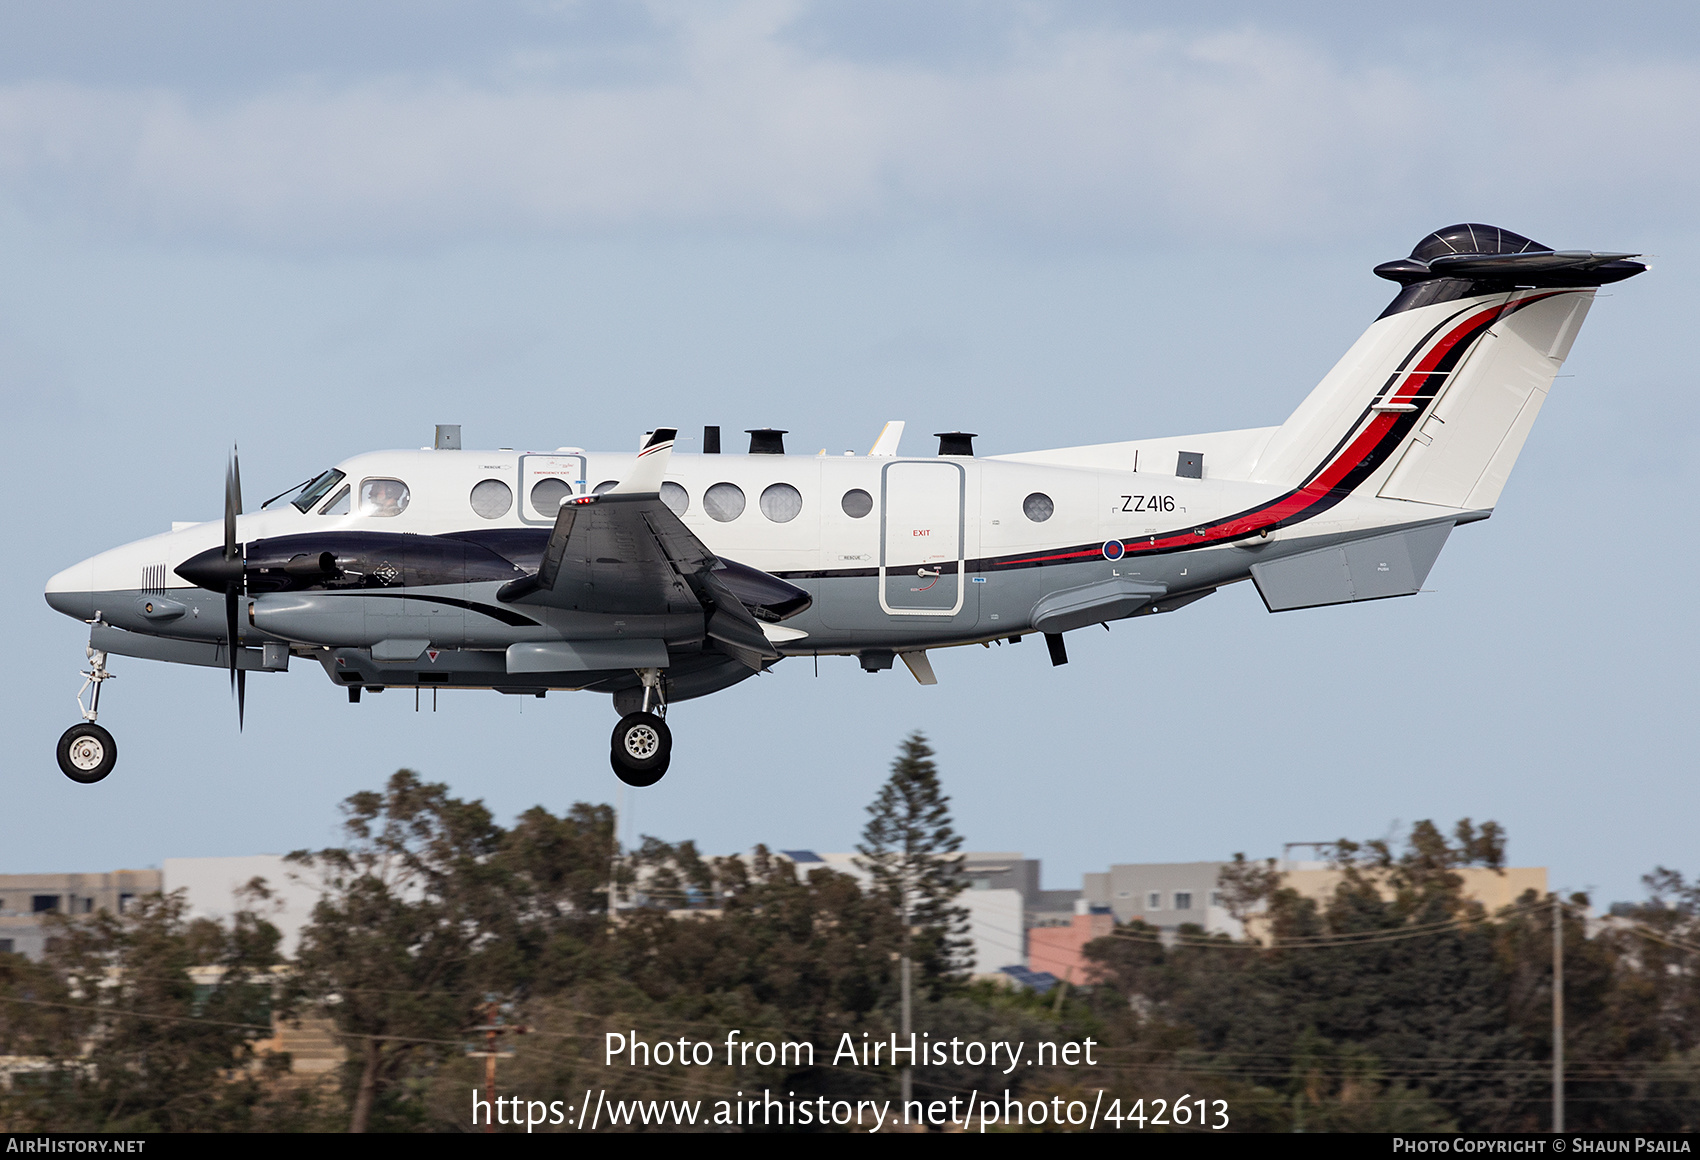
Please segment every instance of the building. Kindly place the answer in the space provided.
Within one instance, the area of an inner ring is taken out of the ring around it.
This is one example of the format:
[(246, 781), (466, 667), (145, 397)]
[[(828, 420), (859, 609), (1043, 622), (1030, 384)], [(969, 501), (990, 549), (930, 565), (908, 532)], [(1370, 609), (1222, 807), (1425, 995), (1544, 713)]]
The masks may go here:
[[(1027, 932), (1032, 923), (1032, 906), (1063, 905), (1048, 896), (1066, 896), (1069, 906), (1079, 892), (1061, 891), (1046, 892), (1039, 889), (1039, 861), (1024, 859), (1020, 853), (962, 853), (962, 873), (968, 887), (958, 897), (956, 903), (968, 911), (968, 938), (970, 945), (970, 971), (977, 975), (991, 975), (1008, 966), (1025, 966), (1027, 953)], [(852, 876), (866, 889), (871, 883), (871, 876), (857, 864), (857, 853), (817, 853), (807, 850), (788, 850), (778, 852), (795, 863), (801, 875), (815, 868), (829, 869)]]
[(43, 918), (49, 914), (86, 915), (101, 912), (125, 914), (138, 897), (161, 891), (162, 875), (159, 870), (147, 869), (91, 873), (36, 874), (0, 875), (0, 953), (18, 953), (39, 961), (51, 936)]
[(1046, 973), (1068, 983), (1085, 983), (1094, 981), (1090, 966), (1083, 953), (1085, 945), (1094, 940), (1112, 934), (1116, 925), (1115, 916), (1106, 908), (1093, 908), (1082, 898), (1067, 925), (1053, 923), (1032, 928), (1027, 932), (1028, 966), (1029, 971)]
[(1105, 872), (1084, 874), (1082, 896), (1089, 907), (1106, 908), (1120, 924), (1140, 920), (1170, 935), (1186, 924), (1198, 925), (1208, 934), (1222, 933), (1237, 938), (1243, 933), (1241, 926), (1225, 909), (1219, 884), (1220, 871), (1230, 863), (1214, 861), (1207, 862), (1114, 864)]
[[(285, 861), (282, 855), (263, 854), (246, 856), (164, 859), (161, 875), (166, 892), (183, 891), (187, 905), (186, 917), (227, 922), (231, 915), (241, 909), (251, 910), (276, 926), (282, 936), (280, 951), (286, 957), (294, 957), (301, 930), (310, 920), (319, 895), (310, 870)], [(272, 897), (263, 900), (249, 895), (246, 890), (255, 879), (261, 879)]]
[[(1479, 903), (1490, 912), (1512, 905), (1528, 890), (1544, 898), (1547, 892), (1547, 870), (1543, 867), (1507, 867), (1497, 871), (1482, 867), (1467, 867), (1452, 871), (1462, 879), (1462, 896)], [(1320, 862), (1294, 862), (1283, 874), (1283, 884), (1295, 890), (1302, 896), (1324, 902), (1332, 897), (1346, 873)]]
[(1021, 894), (1024, 931), (1040, 925), (1069, 925), (1082, 892), (1076, 890), (1044, 890), (1041, 885), (1041, 860), (1026, 859), (1018, 852), (971, 852), (963, 855), (963, 874), (971, 891), (1011, 889)]
[[(1451, 871), (1462, 880), (1461, 894), (1465, 899), (1479, 903), (1490, 913), (1514, 904), (1526, 891), (1534, 891), (1537, 896), (1544, 897), (1547, 891), (1547, 869), (1543, 867), (1508, 867), (1498, 870), (1481, 867), (1467, 867)], [(1282, 884), (1321, 905), (1331, 901), (1346, 872), (1319, 861), (1277, 863), (1283, 870)], [(1247, 926), (1250, 937), (1261, 939), (1266, 938), (1266, 924), (1258, 914), (1248, 916)], [(1382, 884), (1380, 891), (1384, 898), (1391, 896), (1393, 890)], [(1375, 874), (1369, 871), (1367, 875), (1373, 882)]]

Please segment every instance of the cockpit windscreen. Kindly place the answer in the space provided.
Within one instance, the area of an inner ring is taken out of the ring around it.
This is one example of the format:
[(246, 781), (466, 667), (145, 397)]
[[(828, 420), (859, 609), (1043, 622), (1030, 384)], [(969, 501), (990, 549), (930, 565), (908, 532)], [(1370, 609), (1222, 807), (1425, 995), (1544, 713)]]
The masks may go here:
[(304, 514), (344, 478), (344, 473), (334, 468), (324, 472), (309, 482), (290, 502)]

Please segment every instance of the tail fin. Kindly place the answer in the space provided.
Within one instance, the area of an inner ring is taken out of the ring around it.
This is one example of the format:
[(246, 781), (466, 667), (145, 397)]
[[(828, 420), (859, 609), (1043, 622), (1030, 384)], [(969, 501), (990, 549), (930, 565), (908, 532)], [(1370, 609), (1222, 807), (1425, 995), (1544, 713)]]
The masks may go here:
[(1361, 489), (1390, 498), (1468, 509), (1492, 508), (1598, 287), (1634, 276), (1647, 268), (1632, 255), (1553, 250), (1496, 227), (1465, 223), (1436, 231), (1419, 242), (1410, 257), (1376, 266), (1376, 273), (1403, 286), (1390, 305), (1272, 437), (1252, 475), (1263, 480), (1338, 495)]

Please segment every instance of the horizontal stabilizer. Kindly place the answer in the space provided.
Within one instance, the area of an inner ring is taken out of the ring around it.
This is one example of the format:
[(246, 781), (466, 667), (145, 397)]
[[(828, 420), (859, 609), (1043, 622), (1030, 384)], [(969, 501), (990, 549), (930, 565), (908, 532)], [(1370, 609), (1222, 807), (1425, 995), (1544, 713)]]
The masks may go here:
[(1419, 591), (1455, 523), (1447, 520), (1252, 565), (1250, 573), (1269, 611), (1274, 612), (1408, 595)]
[(1380, 276), (1407, 284), (1438, 278), (1468, 279), (1474, 281), (1512, 281), (1527, 285), (1539, 285), (1556, 276), (1572, 275), (1560, 278), (1560, 284), (1602, 284), (1624, 279), (1644, 270), (1645, 264), (1629, 260), (1642, 256), (1634, 253), (1600, 253), (1585, 251), (1536, 251), (1511, 253), (1446, 253), (1424, 260), (1407, 258), (1381, 264), (1374, 270)]

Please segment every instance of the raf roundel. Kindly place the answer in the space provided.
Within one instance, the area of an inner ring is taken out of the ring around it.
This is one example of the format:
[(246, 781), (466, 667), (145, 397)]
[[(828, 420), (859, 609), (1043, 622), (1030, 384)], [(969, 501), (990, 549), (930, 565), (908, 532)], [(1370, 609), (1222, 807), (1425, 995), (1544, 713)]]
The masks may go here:
[(1124, 544), (1118, 539), (1113, 539), (1105, 542), (1102, 548), (1102, 553), (1107, 560), (1114, 561), (1122, 559), (1125, 554)]

